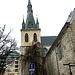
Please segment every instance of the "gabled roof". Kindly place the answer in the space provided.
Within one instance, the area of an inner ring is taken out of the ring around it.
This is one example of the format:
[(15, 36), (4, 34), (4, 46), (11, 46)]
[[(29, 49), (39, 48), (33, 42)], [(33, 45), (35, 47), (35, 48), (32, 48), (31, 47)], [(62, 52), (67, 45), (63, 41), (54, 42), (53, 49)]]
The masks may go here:
[(66, 31), (71, 24), (75, 17), (75, 7), (74, 9), (70, 14), (67, 19), (66, 23), (65, 24), (61, 30), (57, 37), (53, 43), (51, 47), (46, 55), (47, 57), (48, 55), (53, 49), (53, 47), (58, 45), (58, 41), (59, 42)]
[(51, 46), (55, 40), (56, 38), (56, 36), (42, 36), (41, 39), (41, 43), (42, 45)]

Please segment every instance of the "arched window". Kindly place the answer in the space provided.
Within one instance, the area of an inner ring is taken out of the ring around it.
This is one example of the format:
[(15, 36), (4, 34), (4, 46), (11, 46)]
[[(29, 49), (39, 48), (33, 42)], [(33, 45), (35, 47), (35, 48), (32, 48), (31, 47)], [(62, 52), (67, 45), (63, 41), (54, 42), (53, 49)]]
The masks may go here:
[(34, 42), (37, 42), (37, 34), (35, 32), (33, 36), (34, 38)]
[(26, 32), (25, 37), (25, 42), (28, 42), (28, 34)]
[(47, 52), (48, 52), (47, 48), (43, 48), (43, 56), (46, 56)]

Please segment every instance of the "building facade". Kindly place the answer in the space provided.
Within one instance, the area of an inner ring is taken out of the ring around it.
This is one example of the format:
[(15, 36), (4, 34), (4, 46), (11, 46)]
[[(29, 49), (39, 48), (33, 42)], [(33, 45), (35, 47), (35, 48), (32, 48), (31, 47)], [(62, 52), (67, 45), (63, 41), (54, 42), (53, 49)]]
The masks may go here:
[(75, 75), (75, 10), (74, 8), (73, 12), (71, 12), (64, 26), (60, 32), (56, 39), (49, 50), (49, 51), (44, 59), (44, 68), (45, 72), (44, 70), (44, 75)]
[(18, 75), (18, 65), (19, 65), (18, 61), (19, 53), (15, 52), (13, 52), (9, 54), (6, 60), (6, 65), (5, 74), (3, 75)]

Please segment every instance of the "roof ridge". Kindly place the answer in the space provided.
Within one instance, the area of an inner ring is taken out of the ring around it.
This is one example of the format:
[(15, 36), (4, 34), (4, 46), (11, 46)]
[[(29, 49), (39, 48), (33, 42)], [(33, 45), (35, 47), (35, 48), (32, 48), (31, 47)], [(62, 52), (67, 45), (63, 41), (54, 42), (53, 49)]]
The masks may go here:
[(56, 36), (40, 36), (43, 37), (58, 37)]

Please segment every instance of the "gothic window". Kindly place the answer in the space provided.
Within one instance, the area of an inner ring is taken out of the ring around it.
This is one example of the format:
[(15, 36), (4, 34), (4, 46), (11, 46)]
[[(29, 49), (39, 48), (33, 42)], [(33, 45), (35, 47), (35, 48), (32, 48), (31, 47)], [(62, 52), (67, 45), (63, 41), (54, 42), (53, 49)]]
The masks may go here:
[(62, 55), (61, 46), (59, 43), (58, 48), (59, 59), (62, 59)]
[(34, 38), (34, 42), (37, 42), (37, 34), (35, 32), (33, 36)]
[(25, 37), (25, 42), (28, 42), (28, 34), (26, 32)]

